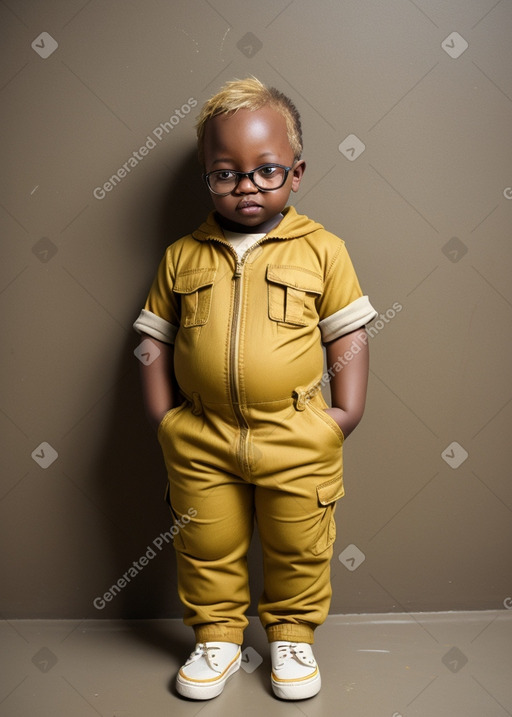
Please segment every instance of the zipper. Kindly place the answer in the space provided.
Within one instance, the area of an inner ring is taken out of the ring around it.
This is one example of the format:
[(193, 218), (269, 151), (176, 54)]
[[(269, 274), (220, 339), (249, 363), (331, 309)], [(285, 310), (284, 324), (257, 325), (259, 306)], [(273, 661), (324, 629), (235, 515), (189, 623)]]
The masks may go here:
[(239, 426), (240, 433), (238, 447), (238, 459), (243, 469), (247, 471), (249, 467), (247, 438), (248, 440), (249, 427), (240, 405), (239, 375), (238, 360), (239, 353), (240, 317), (243, 277), (243, 261), (237, 257), (235, 271), (233, 277), (234, 283), (234, 296), (233, 313), (231, 323), (229, 361), (229, 377), (231, 400), (234, 413)]
[[(240, 402), (239, 369), (238, 365), (240, 330), (240, 314), (243, 291), (244, 265), (249, 254), (260, 245), (260, 241), (248, 248), (240, 259), (231, 246), (229, 247), (235, 255), (236, 263), (233, 277), (234, 283), (234, 290), (233, 313), (231, 323), (229, 359), (229, 377), (231, 400), (234, 413), (239, 426), (240, 436), (238, 447), (238, 459), (242, 467), (246, 472), (250, 472), (249, 452), (248, 448), (249, 426), (242, 410)], [(264, 241), (266, 237), (259, 240)]]
[(240, 404), (240, 393), (238, 363), (240, 327), (240, 313), (243, 285), (244, 265), (249, 254), (267, 240), (277, 238), (273, 236), (266, 235), (257, 242), (249, 247), (240, 258), (232, 245), (223, 238), (211, 236), (211, 239), (227, 247), (235, 260), (235, 270), (233, 275), (234, 287), (233, 313), (231, 320), (229, 343), (229, 386), (231, 403), (240, 432), (237, 454), (238, 460), (242, 468), (246, 473), (250, 473), (250, 465), (248, 443), (249, 431), (250, 429)]

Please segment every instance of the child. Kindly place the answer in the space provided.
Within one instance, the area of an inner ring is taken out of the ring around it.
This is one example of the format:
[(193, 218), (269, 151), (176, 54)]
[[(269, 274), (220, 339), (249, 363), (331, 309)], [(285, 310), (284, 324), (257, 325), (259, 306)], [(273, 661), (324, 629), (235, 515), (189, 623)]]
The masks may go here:
[[(252, 78), (228, 83), (202, 107), (197, 126), (199, 155), (215, 210), (197, 230), (172, 244), (165, 254), (135, 329), (160, 348), (158, 359), (140, 368), (147, 413), (157, 429), (169, 476), (168, 501), (179, 530), (175, 536), (179, 594), (185, 608), (184, 621), (195, 629), (196, 648), (177, 676), (177, 691), (183, 696), (204, 701), (220, 694), (228, 677), (239, 669), (247, 609), (250, 603), (246, 557), (256, 519), (263, 553), (264, 589), (257, 609), (270, 644), (273, 691), (278, 698), (294, 700), (312, 697), (321, 689), (320, 673), (312, 651), (314, 629), (327, 617), (331, 594), (329, 569), (335, 535), (334, 504), (343, 494), (342, 444), (363, 415), (368, 375), (368, 354), (365, 324), (377, 314), (360, 288), (343, 241), (287, 204), (291, 191), (298, 191), (304, 171), (300, 119), (294, 104), (284, 95)], [(328, 408), (319, 387), (329, 379), (333, 406)], [(328, 373), (323, 374), (323, 343), (326, 349)]]

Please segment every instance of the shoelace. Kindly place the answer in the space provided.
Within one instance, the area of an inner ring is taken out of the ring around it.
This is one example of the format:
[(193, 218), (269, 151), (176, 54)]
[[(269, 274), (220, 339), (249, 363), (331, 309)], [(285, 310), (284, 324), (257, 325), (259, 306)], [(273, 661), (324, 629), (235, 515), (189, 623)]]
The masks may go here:
[(208, 646), (203, 643), (198, 643), (194, 651), (189, 658), (188, 663), (195, 661), (203, 657), (205, 658), (208, 665), (211, 669), (216, 670), (219, 666), (217, 662), (214, 662), (217, 652), (221, 648), (218, 646)]
[(296, 643), (285, 644), (287, 643), (277, 645), (279, 663), (275, 666), (278, 668), (283, 666), (286, 659), (291, 659), (296, 658), (300, 662), (304, 664), (315, 665), (315, 660), (311, 658), (307, 658), (304, 650), (299, 649)]

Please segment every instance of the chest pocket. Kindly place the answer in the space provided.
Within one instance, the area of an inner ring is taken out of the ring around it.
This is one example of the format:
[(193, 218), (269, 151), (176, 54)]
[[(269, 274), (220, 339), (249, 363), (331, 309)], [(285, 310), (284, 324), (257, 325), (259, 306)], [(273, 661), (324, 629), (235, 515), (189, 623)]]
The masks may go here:
[(176, 277), (173, 289), (174, 292), (180, 295), (181, 299), (181, 325), (186, 328), (205, 325), (209, 317), (212, 297), (213, 285), (216, 272), (215, 268), (198, 268), (182, 272)]
[(322, 294), (323, 288), (322, 276), (303, 268), (294, 266), (268, 265), (267, 270), (268, 294), (268, 304), (269, 318), (275, 321), (295, 326), (305, 326), (311, 323), (316, 313), (314, 303), (316, 297)]

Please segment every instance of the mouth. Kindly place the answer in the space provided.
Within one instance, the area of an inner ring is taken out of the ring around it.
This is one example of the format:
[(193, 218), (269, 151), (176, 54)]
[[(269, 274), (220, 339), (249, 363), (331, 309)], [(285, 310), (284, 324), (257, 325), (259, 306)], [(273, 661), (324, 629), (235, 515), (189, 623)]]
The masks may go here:
[(240, 213), (249, 215), (257, 213), (262, 207), (258, 203), (251, 201), (243, 201), (238, 204), (237, 209)]

